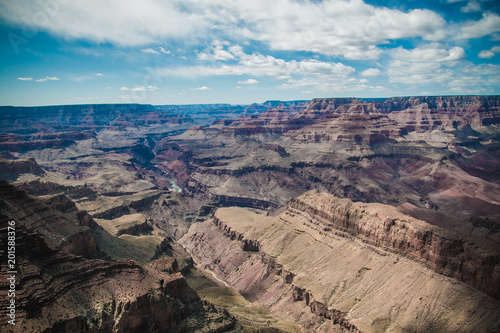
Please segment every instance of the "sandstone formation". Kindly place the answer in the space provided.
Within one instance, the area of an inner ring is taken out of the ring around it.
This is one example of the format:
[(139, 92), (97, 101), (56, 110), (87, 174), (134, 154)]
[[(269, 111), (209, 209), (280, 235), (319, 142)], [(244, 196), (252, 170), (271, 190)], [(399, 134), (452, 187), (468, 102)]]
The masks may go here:
[[(62, 195), (51, 197), (45, 201), (32, 198), (4, 182), (0, 182), (0, 191), (2, 235), (7, 235), (7, 221), (15, 221), (15, 255), (16, 281), (15, 285), (16, 325), (12, 326), (6, 322), (11, 318), (4, 316), (0, 319), (1, 330), (16, 332), (34, 331), (45, 332), (74, 331), (97, 332), (103, 331), (116, 332), (181, 332), (201, 330), (207, 332), (225, 331), (235, 326), (235, 320), (226, 312), (201, 299), (178, 272), (178, 265), (175, 260), (161, 259), (144, 268), (133, 261), (109, 261), (109, 256), (100, 249), (104, 238), (99, 233), (99, 228), (88, 214), (78, 210), (68, 198)], [(3, 296), (0, 303), (4, 310), (11, 299), (6, 294), (10, 287), (7, 271), (7, 239), (3, 236), (0, 243), (2, 254), (2, 281), (0, 287)]]
[(193, 226), (181, 240), (200, 266), (207, 269), (249, 298), (265, 304), (277, 315), (287, 318), (293, 318), (307, 331), (411, 332), (445, 331), (460, 332), (491, 332), (500, 328), (499, 313), (498, 288), (500, 249), (498, 243), (450, 232), (398, 212), (395, 208), (386, 205), (357, 203), (312, 191), (290, 202), (286, 211), (276, 217), (267, 217), (237, 208), (220, 208), (213, 219)]
[[(172, 174), (178, 174), (185, 187), (185, 195), (216, 201), (224, 205), (248, 206), (255, 203), (254, 208), (269, 209), (284, 204), (290, 199), (314, 188), (357, 201), (378, 202), (395, 205), (409, 204), (421, 209), (429, 209), (436, 214), (427, 214), (429, 223), (438, 220), (437, 216), (452, 216), (458, 223), (447, 227), (456, 230), (466, 230), (459, 225), (472, 218), (479, 217), (487, 218), (495, 225), (500, 224), (500, 200), (497, 127), (500, 119), (500, 99), (496, 96), (451, 96), (447, 97), (425, 97), (391, 98), (383, 100), (331, 99), (314, 99), (304, 108), (281, 106), (270, 109), (260, 115), (218, 122), (209, 127), (192, 128), (180, 135), (164, 139), (155, 149), (160, 156), (163, 151), (177, 151), (177, 161), (171, 153), (168, 164)], [(483, 234), (484, 231), (469, 227), (470, 233)], [(496, 237), (496, 227), (486, 232)]]

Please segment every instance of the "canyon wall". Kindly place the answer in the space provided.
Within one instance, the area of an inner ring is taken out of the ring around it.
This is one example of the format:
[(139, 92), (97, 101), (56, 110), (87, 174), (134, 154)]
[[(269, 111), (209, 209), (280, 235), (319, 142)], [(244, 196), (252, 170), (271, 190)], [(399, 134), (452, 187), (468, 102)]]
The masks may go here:
[[(0, 316), (1, 332), (166, 332), (182, 332), (202, 330), (220, 332), (235, 328), (236, 321), (232, 315), (201, 299), (179, 272), (178, 262), (172, 258), (162, 258), (170, 243), (162, 242), (154, 255), (161, 258), (147, 266), (142, 266), (131, 260), (112, 261), (100, 246), (116, 250), (122, 246), (133, 252), (130, 243), (123, 245), (123, 241), (108, 234), (84, 211), (78, 210), (73, 202), (61, 194), (43, 198), (34, 198), (4, 181), (0, 181), (0, 251), (1, 255), (0, 308), (7, 309), (11, 299), (15, 300), (15, 326), (8, 323), (11, 318), (5, 315)], [(15, 298), (7, 297), (8, 291), (12, 290), (7, 257), (7, 221), (15, 221), (13, 228), (15, 235)]]
[(199, 267), (207, 269), (249, 298), (265, 304), (276, 315), (295, 320), (305, 331), (420, 332), (438, 331), (451, 332), (490, 332), (500, 329), (500, 304), (498, 300), (498, 261), (500, 250), (497, 244), (482, 238), (470, 238), (428, 224), (401, 213), (396, 208), (384, 205), (357, 203), (312, 191), (290, 201), (286, 211), (275, 217), (262, 216), (240, 208), (219, 208), (211, 221), (194, 224), (190, 230), (180, 241), (192, 255)]

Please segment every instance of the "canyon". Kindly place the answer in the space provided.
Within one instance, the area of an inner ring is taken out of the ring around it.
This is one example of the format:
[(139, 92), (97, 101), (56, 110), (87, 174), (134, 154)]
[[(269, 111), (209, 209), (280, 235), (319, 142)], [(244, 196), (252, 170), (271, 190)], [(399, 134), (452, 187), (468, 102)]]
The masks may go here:
[[(14, 331), (58, 332), (70, 328), (75, 331), (239, 332), (500, 332), (500, 96), (437, 96), (433, 97), (399, 97), (382, 99), (326, 98), (303, 101), (270, 101), (243, 106), (226, 104), (180, 105), (105, 104), (38, 107), (0, 107), (0, 210), (3, 236), (10, 220), (16, 221), (18, 281), (16, 295), (18, 323), (13, 330), (2, 315), (0, 325)], [(7, 293), (5, 241), (2, 237), (2, 295)], [(2, 297), (0, 304), (5, 309), (8, 297)]]

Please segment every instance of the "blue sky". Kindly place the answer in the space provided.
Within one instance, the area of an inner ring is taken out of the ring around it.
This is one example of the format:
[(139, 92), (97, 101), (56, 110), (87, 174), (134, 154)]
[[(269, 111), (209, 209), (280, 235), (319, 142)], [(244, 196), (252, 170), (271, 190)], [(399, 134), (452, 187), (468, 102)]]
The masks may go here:
[(0, 0), (0, 105), (33, 105), (119, 103), (182, 104), (211, 103), (247, 104), (271, 99), (298, 100), (320, 97), (379, 97), (425, 95), (500, 94), (500, 6), (496, 0), (428, 0), (421, 1), (335, 0), (165, 0), (107, 0), (24, 0), (8, 1)]

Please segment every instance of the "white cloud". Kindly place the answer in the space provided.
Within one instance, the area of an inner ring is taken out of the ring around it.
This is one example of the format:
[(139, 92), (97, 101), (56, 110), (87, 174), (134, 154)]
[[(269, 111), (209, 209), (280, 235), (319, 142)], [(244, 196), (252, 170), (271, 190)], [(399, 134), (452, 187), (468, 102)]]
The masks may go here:
[(377, 59), (382, 51), (376, 46), (387, 43), (391, 40), (412, 37), (420, 37), (426, 40), (436, 41), (446, 38), (445, 27), (446, 23), (442, 17), (432, 11), (419, 9), (404, 12), (393, 9), (372, 6), (360, 1), (339, 1), (329, 0), (318, 2), (314, 1), (296, 1), (286, 0), (278, 1), (256, 0), (252, 2), (241, 0), (231, 2), (236, 17), (246, 22), (246, 26), (240, 29), (242, 34), (246, 37), (265, 42), (274, 49), (281, 50), (295, 50), (316, 52), (331, 55), (342, 56), (349, 59)]
[(147, 90), (151, 91), (155, 91), (161, 89), (155, 86), (151, 86), (151, 85), (147, 87)]
[(392, 52), (388, 70), (389, 82), (393, 83), (402, 84), (415, 89), (423, 89), (428, 90), (433, 88), (438, 92), (435, 94), (458, 93), (458, 87), (464, 91), (475, 91), (476, 93), (493, 92), (499, 81), (496, 77), (500, 72), (500, 66), (486, 64), (480, 65), (475, 65), (466, 60), (463, 49), (455, 47), (448, 49), (440, 44), (431, 44), (418, 47), (412, 50), (407, 50), (400, 47)]
[(171, 51), (164, 49), (166, 48), (160, 47), (158, 48), (161, 53), (166, 54), (171, 54)]
[(55, 77), (51, 77), (47, 76), (47, 77), (34, 80), (37, 82), (42, 82), (51, 81), (60, 80), (59, 78)]
[(225, 42), (215, 41), (210, 53), (199, 53), (198, 55), (198, 59), (203, 60), (215, 61), (218, 60), (224, 61), (228, 60), (235, 59), (234, 55), (230, 52), (223, 50), (224, 46), (229, 45)]
[(376, 77), (382, 75), (382, 73), (379, 69), (375, 68), (370, 68), (361, 72), (361, 75), (371, 77)]
[(482, 50), (478, 55), (479, 58), (488, 59), (489, 59), (495, 56), (495, 53), (490, 50)]
[(105, 90), (112, 89), (114, 88), (112, 87), (108, 86), (104, 88)]
[(488, 35), (492, 35), (496, 33), (500, 32), (500, 16), (496, 14), (492, 13), (484, 13), (483, 18), (478, 21), (469, 21), (463, 24), (460, 29), (460, 32), (457, 36), (458, 39), (464, 39), (481, 38)]
[(171, 52), (163, 47), (158, 47), (157, 49), (149, 48), (142, 49), (141, 52), (149, 54), (159, 55), (160, 53), (165, 54), (171, 54)]
[(101, 73), (96, 73), (95, 76), (103, 77), (102, 76), (104, 75)]
[[(159, 75), (164, 76), (196, 77), (205, 76), (239, 75), (270, 76), (279, 79), (289, 79), (293, 75), (320, 75), (341, 77), (354, 73), (355, 69), (341, 63), (329, 62), (325, 62), (314, 59), (308, 59), (300, 61), (293, 60), (289, 61), (268, 55), (263, 55), (259, 53), (246, 54), (240, 46), (236, 45), (232, 46), (226, 45), (224, 51), (231, 54), (237, 62), (234, 64), (224, 64), (216, 66), (190, 66), (174, 68), (162, 68), (157, 71)], [(206, 54), (209, 57), (214, 54)]]
[(305, 91), (310, 91), (313, 89), (316, 91), (320, 91), (328, 93), (338, 94), (340, 92), (351, 92), (353, 93), (362, 91), (365, 92), (386, 92), (389, 90), (382, 86), (367, 85), (366, 82), (353, 78), (345, 78), (341, 79), (317, 77), (306, 77), (299, 79), (291, 79), (282, 85), (283, 88), (308, 89)]
[(18, 77), (17, 80), (26, 81), (31, 81), (34, 79), (31, 77)]
[(148, 49), (144, 49), (140, 50), (144, 53), (153, 54), (159, 54), (160, 52), (155, 50), (151, 48), (146, 48)]
[(467, 13), (481, 11), (481, 7), (478, 1), (472, 0), (474, 1), (469, 1), (467, 5), (461, 8), (461, 11), (465, 13)]
[[(35, 28), (70, 39), (87, 39), (98, 43), (107, 42), (124, 46), (145, 46), (171, 39), (188, 41), (194, 39), (217, 35), (239, 39), (245, 37), (264, 42), (275, 50), (286, 50), (309, 51), (353, 59), (377, 59), (382, 51), (378, 46), (395, 39), (417, 37), (436, 42), (447, 37), (445, 20), (435, 12), (425, 9), (416, 9), (405, 12), (380, 6), (372, 6), (360, 0), (335, 0), (311, 1), (281, 0), (277, 1), (259, 0), (250, 1), (246, 0), (195, 0), (173, 1), (145, 0), (139, 2), (131, 0), (111, 0), (104, 2), (97, 0), (82, 1), (67, 1), (57, 6), (56, 13), (46, 20), (32, 20)], [(0, 1), (0, 16), (9, 23), (21, 26), (43, 10), (43, 2), (36, 0)], [(217, 60), (231, 59), (229, 54), (223, 51), (210, 53)], [(164, 53), (161, 48), (145, 48), (144, 52), (153, 54)]]
[(236, 82), (239, 84), (248, 85), (258, 84), (260, 82), (257, 80), (253, 79), (249, 79), (245, 81), (240, 81)]
[[(212, 22), (204, 13), (204, 5), (200, 8), (196, 7), (197, 0), (183, 2), (175, 1), (143, 0), (139, 2), (132, 0), (111, 0), (104, 2), (97, 0), (47, 2), (55, 6), (44, 6), (45, 1), (31, 0), (24, 0), (20, 1), (0, 1), (0, 16), (9, 23), (21, 26), (27, 22), (37, 28), (65, 38), (78, 39), (87, 39), (99, 43), (107, 42), (126, 46), (145, 45), (163, 40), (167, 38), (187, 38), (200, 35), (210, 29)], [(47, 19), (35, 19), (46, 14)]]
[(212, 89), (206, 86), (202, 86), (202, 87), (197, 88), (193, 88), (190, 90), (195, 91), (201, 91), (210, 90)]
[(495, 46), (488, 50), (482, 50), (478, 55), (479, 58), (488, 59), (489, 59), (495, 56), (496, 53), (500, 53), (500, 46)]
[(144, 91), (147, 89), (143, 86), (136, 86), (133, 88), (128, 88), (123, 86), (119, 89), (122, 91)]
[(395, 50), (394, 58), (404, 61), (418, 63), (434, 63), (451, 62), (463, 59), (467, 56), (466, 55), (464, 49), (460, 47), (453, 47), (449, 49), (444, 48), (441, 44), (428, 44), (416, 48), (412, 50), (408, 50), (401, 47)]

